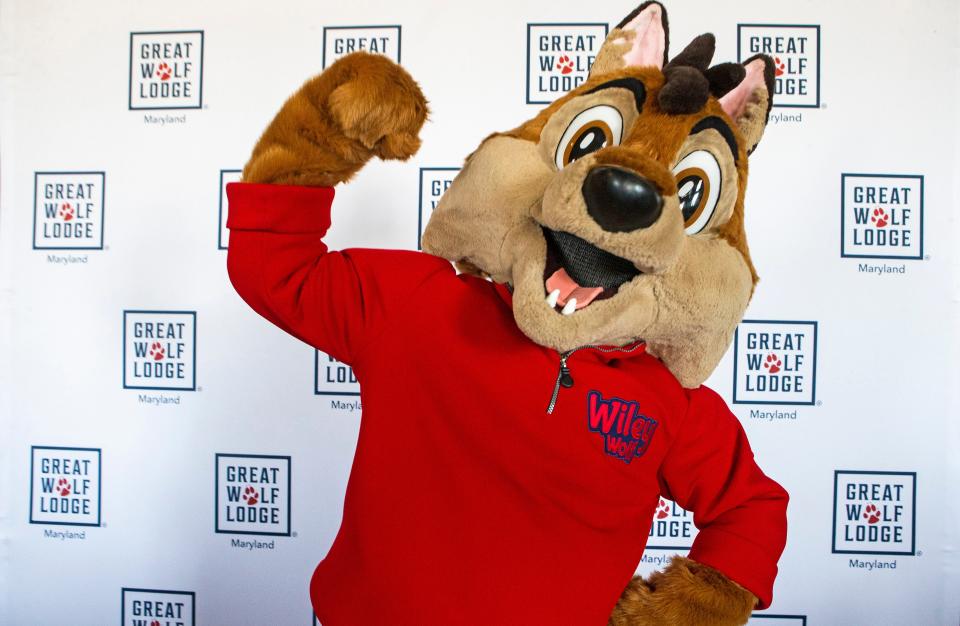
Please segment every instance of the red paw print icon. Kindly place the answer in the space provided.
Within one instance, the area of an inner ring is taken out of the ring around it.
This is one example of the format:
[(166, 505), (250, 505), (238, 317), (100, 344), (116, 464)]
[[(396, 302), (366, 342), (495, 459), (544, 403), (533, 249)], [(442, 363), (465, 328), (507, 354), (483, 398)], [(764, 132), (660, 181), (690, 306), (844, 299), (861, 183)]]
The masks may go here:
[(775, 76), (779, 77), (785, 73), (785, 63), (778, 57), (774, 57), (775, 65)]
[(869, 524), (873, 524), (877, 523), (880, 519), (880, 511), (874, 504), (870, 504), (865, 507), (863, 516)]
[(663, 519), (669, 516), (669, 511), (670, 507), (668, 502), (661, 498), (658, 505), (656, 512), (656, 519)]
[(574, 67), (572, 60), (570, 59), (568, 55), (561, 55), (558, 60), (556, 67), (563, 75), (569, 74), (573, 71)]
[(247, 504), (251, 506), (257, 504), (258, 500), (258, 495), (255, 488), (251, 486), (247, 486), (244, 491), (242, 497)]
[(774, 353), (770, 353), (766, 358), (763, 364), (764, 368), (768, 369), (770, 374), (774, 374), (779, 372), (782, 368), (782, 360)]
[(149, 355), (156, 361), (162, 360), (165, 356), (165, 351), (162, 345), (158, 342), (154, 342), (151, 346), (149, 351)]
[(157, 68), (156, 72), (156, 76), (161, 80), (168, 80), (172, 75), (172, 69), (169, 65), (162, 61)]
[(160, 622), (158, 620), (154, 620), (150, 622), (150, 626), (161, 626)]
[(65, 221), (69, 221), (74, 219), (75, 213), (74, 209), (71, 204), (68, 202), (62, 205), (59, 211), (59, 216)]
[(71, 491), (69, 481), (65, 478), (59, 479), (55, 488), (56, 491), (60, 496), (64, 497), (69, 495)]
[(885, 210), (881, 208), (876, 208), (871, 216), (871, 220), (878, 228), (882, 228), (886, 226), (889, 222), (889, 217)]

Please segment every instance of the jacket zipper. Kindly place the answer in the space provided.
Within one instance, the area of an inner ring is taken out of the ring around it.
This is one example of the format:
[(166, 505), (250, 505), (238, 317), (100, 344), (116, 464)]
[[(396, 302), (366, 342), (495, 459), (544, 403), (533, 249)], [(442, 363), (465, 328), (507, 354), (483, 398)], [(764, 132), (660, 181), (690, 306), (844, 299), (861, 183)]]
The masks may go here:
[(631, 353), (645, 343), (641, 341), (628, 348), (618, 347), (605, 347), (598, 345), (585, 345), (562, 353), (558, 353), (560, 358), (560, 366), (551, 398), (546, 411), (548, 415), (553, 413), (557, 402), (561, 386), (565, 388), (572, 388), (574, 381), (566, 361), (576, 352), (585, 349), (594, 349), (600, 352), (607, 353), (621, 351), (625, 353)]

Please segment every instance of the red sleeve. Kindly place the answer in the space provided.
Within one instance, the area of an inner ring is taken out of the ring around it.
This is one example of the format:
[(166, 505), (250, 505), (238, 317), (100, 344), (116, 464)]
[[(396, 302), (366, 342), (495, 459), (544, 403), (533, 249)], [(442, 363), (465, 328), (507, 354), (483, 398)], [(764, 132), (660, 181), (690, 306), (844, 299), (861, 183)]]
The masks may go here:
[(330, 227), (330, 208), (334, 193), (333, 189), (261, 184), (234, 183), (228, 185), (229, 215), (227, 225), (230, 229), (227, 265), (231, 281), (238, 293), (253, 309), (284, 330), (341, 361), (352, 364), (359, 360), (365, 348), (387, 321), (410, 302), (415, 291), (432, 275), (444, 270), (451, 271), (449, 262), (417, 252), (356, 249), (330, 253), (321, 239)]
[(788, 494), (780, 485), (763, 474), (757, 465), (742, 426), (716, 393), (704, 386), (691, 393), (688, 412), (680, 433), (665, 458), (660, 475), (661, 488), (666, 495), (694, 514), (694, 522), (699, 531), (688, 557), (718, 570), (759, 598), (759, 608), (766, 608), (772, 600), (772, 586), (777, 573), (777, 564), (786, 542), (786, 513)]

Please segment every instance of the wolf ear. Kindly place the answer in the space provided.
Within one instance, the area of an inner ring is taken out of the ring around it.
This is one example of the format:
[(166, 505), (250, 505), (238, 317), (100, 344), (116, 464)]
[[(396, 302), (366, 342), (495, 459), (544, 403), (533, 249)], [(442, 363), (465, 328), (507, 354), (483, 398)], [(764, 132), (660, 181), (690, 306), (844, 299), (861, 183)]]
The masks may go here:
[(666, 10), (659, 2), (647, 1), (639, 6), (618, 24), (609, 34), (601, 48), (590, 70), (590, 75), (595, 76), (615, 71), (627, 67), (653, 66), (661, 70), (667, 61), (669, 35)]
[(721, 97), (719, 101), (723, 109), (737, 125), (744, 139), (748, 155), (754, 150), (762, 137), (771, 110), (775, 76), (773, 59), (765, 55), (756, 55), (744, 63), (745, 75), (738, 85)]

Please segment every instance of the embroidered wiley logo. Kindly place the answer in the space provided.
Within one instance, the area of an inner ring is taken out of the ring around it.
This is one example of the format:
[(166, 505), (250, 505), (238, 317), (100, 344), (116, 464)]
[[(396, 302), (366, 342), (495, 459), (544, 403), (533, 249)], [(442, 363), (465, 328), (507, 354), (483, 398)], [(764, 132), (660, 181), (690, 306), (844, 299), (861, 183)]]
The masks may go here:
[(577, 87), (585, 81), (598, 52), (608, 33), (608, 24), (580, 23), (565, 23), (543, 24), (530, 23), (527, 27), (527, 68), (526, 103), (531, 104), (548, 104), (561, 95)]
[(291, 458), (287, 456), (228, 454), (216, 454), (216, 504), (216, 522), (215, 529), (216, 533), (290, 536), (290, 512)]
[(773, 99), (773, 107), (820, 108), (820, 25), (810, 25), (738, 24), (738, 61), (743, 61), (757, 54), (766, 54), (773, 58), (775, 65), (775, 91)]
[(163, 32), (135, 32), (130, 34), (130, 66), (128, 107), (132, 110), (151, 109), (202, 109), (203, 31), (167, 31)]
[(123, 354), (124, 363), (123, 384), (124, 389), (180, 390), (196, 390), (195, 372), (196, 352), (196, 313), (187, 311), (124, 311)]
[(101, 506), (101, 449), (81, 448), (32, 446), (31, 453), (30, 523), (84, 526), (99, 526)]
[(841, 256), (859, 258), (923, 259), (923, 229), (924, 179), (921, 175), (842, 174), (841, 223), (842, 241)]
[(195, 626), (195, 592), (126, 588), (122, 588), (122, 626)]
[(587, 396), (588, 426), (590, 431), (599, 433), (604, 438), (605, 452), (628, 463), (645, 453), (657, 427), (657, 421), (639, 413), (639, 403), (615, 398), (606, 401), (598, 391), (590, 391)]
[(362, 51), (386, 56), (399, 64), (401, 47), (401, 25), (388, 25), (386, 26), (346, 26), (324, 27), (323, 34), (323, 56), (322, 63), (324, 68), (344, 56), (353, 52)]
[(438, 167), (434, 168), (420, 168), (419, 189), (419, 204), (417, 249), (422, 250), (421, 243), (423, 231), (433, 211), (438, 204), (442, 195), (449, 187), (461, 169), (456, 167)]
[(228, 248), (229, 232), (226, 225), (228, 216), (228, 200), (226, 190), (228, 184), (235, 182), (240, 182), (241, 178), (242, 170), (234, 170), (220, 170), (219, 199), (219, 222), (218, 249), (225, 250)]
[(318, 350), (315, 350), (315, 395), (360, 396), (360, 391), (359, 383), (351, 367)]
[(33, 248), (53, 250), (103, 250), (105, 172), (35, 172), (34, 207), (34, 225)]
[(816, 403), (815, 396), (817, 335), (817, 322), (743, 320), (737, 328), (734, 343), (734, 379), (733, 402), (741, 404), (763, 404), (812, 405)]
[(910, 472), (855, 471), (836, 470), (835, 477), (833, 538), (833, 553), (849, 554), (900, 555), (915, 555), (915, 531), (916, 473)]

